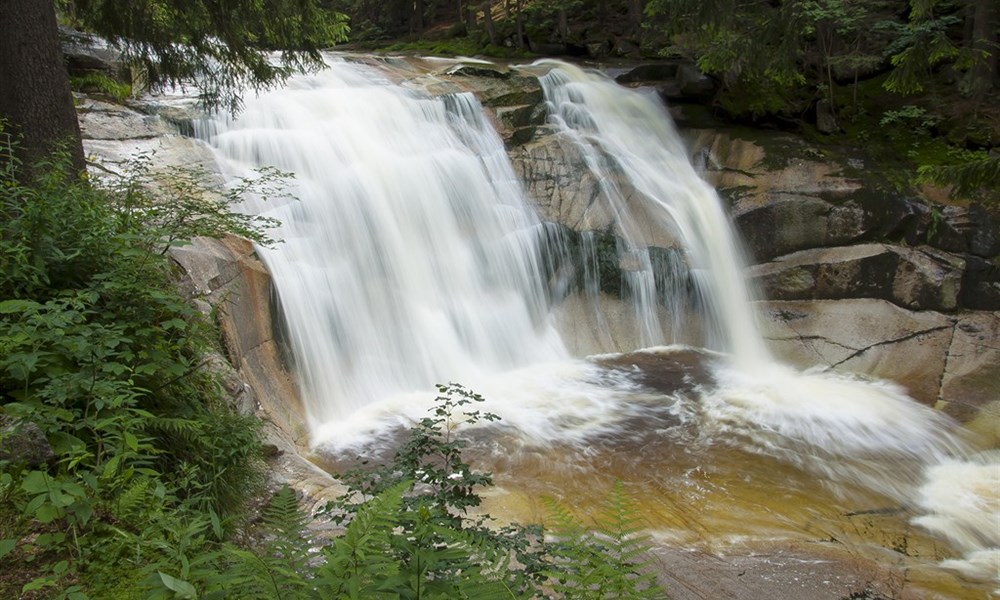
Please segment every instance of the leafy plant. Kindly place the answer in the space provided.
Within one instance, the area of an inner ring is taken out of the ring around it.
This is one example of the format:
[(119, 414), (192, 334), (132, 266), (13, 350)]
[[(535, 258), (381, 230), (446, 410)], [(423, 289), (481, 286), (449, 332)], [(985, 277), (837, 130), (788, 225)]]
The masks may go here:
[(121, 577), (111, 565), (130, 565), (133, 573), (157, 557), (178, 531), (209, 532), (217, 539), (225, 532), (225, 517), (236, 515), (255, 482), (260, 481), (259, 425), (254, 418), (236, 415), (225, 403), (215, 376), (202, 368), (218, 334), (173, 284), (173, 266), (163, 252), (191, 235), (219, 235), (231, 229), (268, 241), (257, 221), (247, 219), (230, 209), (234, 198), (222, 201), (204, 195), (190, 179), (174, 192), (170, 208), (160, 206), (144, 184), (144, 174), (103, 189), (77, 176), (67, 155), (56, 154), (39, 169), (29, 185), (17, 179), (17, 157), (9, 140), (0, 145), (0, 199), (0, 369), (0, 413), (37, 427), (56, 456), (52, 465), (25, 465), (16, 458), (0, 463), (4, 501), (0, 549), (22, 579), (0, 581), (2, 597), (36, 593), (69, 598), (133, 594), (139, 581)]
[(934, 128), (941, 123), (941, 117), (933, 114), (923, 108), (912, 105), (906, 105), (897, 110), (889, 110), (884, 113), (879, 125), (884, 127), (889, 126), (899, 126), (909, 128), (918, 135), (929, 135)]
[(551, 499), (545, 500), (554, 523), (553, 532), (557, 539), (549, 545), (550, 566), (545, 573), (554, 581), (553, 588), (564, 597), (571, 598), (613, 599), (626, 598), (667, 598), (650, 569), (651, 563), (647, 557), (651, 547), (649, 536), (642, 534), (642, 524), (623, 484), (618, 480), (612, 488), (601, 513), (590, 528), (579, 524), (566, 507)]
[(123, 102), (132, 95), (132, 86), (117, 80), (103, 73), (93, 72), (71, 78), (71, 86), (75, 90), (92, 93), (95, 92), (109, 96), (119, 103)]
[[(540, 533), (537, 528), (516, 526), (491, 529), (488, 516), (468, 517), (467, 510), (482, 503), (476, 488), (492, 485), (492, 475), (475, 472), (461, 454), (469, 443), (460, 433), (460, 427), (498, 420), (495, 414), (469, 409), (470, 405), (484, 401), (481, 396), (459, 384), (438, 385), (439, 394), (430, 415), (419, 420), (390, 463), (372, 468), (363, 467), (343, 474), (350, 492), (326, 508), (336, 523), (352, 523), (366, 506), (368, 498), (377, 498), (402, 484), (407, 491), (401, 502), (400, 511), (393, 521), (397, 530), (388, 539), (389, 555), (396, 559), (395, 593), (405, 598), (420, 598), (432, 593), (460, 598), (466, 585), (480, 585), (489, 580), (518, 595), (533, 589), (541, 577), (540, 548), (530, 542)], [(521, 567), (514, 569), (511, 561), (516, 561)]]

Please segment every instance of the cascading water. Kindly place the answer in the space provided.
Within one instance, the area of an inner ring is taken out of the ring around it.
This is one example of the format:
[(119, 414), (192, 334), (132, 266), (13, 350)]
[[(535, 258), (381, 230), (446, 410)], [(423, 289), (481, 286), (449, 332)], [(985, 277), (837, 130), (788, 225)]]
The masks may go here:
[(495, 372), (566, 355), (559, 338), (546, 322), (548, 309), (537, 264), (537, 219), (526, 204), (497, 134), (484, 121), (481, 109), (470, 94), (430, 99), (389, 84), (372, 70), (335, 60), (327, 70), (313, 77), (294, 80), (286, 89), (249, 103), (239, 119), (206, 123), (203, 134), (228, 162), (233, 173), (243, 175), (248, 167), (266, 164), (294, 173), (294, 201), (249, 208), (278, 218), (284, 224), (275, 234), (283, 242), (279, 248), (261, 253), (274, 277), (288, 328), (310, 418), (315, 428), (344, 417), (373, 401), (404, 392), (427, 389), (440, 381), (473, 379), (483, 371)]
[[(987, 493), (986, 503), (956, 516), (937, 480), (947, 480), (949, 463), (989, 470), (995, 459), (965, 460), (966, 448), (949, 419), (909, 400), (899, 388), (832, 374), (800, 373), (772, 362), (763, 344), (742, 278), (740, 252), (715, 192), (698, 176), (664, 108), (651, 96), (621, 88), (605, 78), (561, 63), (537, 63), (553, 126), (583, 154), (613, 214), (619, 260), (638, 324), (637, 347), (665, 344), (695, 309), (706, 333), (702, 345), (723, 353), (654, 348), (626, 358), (570, 359), (553, 319), (544, 258), (543, 227), (527, 201), (499, 139), (471, 94), (453, 94), (436, 99), (394, 84), (373, 69), (332, 57), (325, 72), (293, 80), (286, 88), (249, 101), (240, 118), (208, 120), (201, 129), (228, 174), (240, 176), (264, 164), (294, 173), (290, 194), (297, 198), (248, 207), (282, 220), (278, 248), (261, 251), (278, 290), (316, 446), (333, 462), (340, 451), (385, 443), (385, 433), (423, 416), (436, 383), (459, 381), (482, 393), (503, 419), (503, 430), (494, 430), (498, 451), (483, 457), (512, 496), (548, 493), (550, 485), (583, 499), (614, 477), (632, 482), (659, 527), (675, 542), (703, 541), (707, 531), (736, 531), (742, 537), (790, 535), (787, 523), (803, 522), (798, 531), (812, 537), (816, 523), (841, 528), (850, 502), (905, 504), (919, 495), (924, 528), (939, 532), (958, 522), (963, 532), (1000, 513)], [(963, 534), (954, 544), (971, 558), (962, 567), (988, 573), (1000, 559), (1000, 534)], [(641, 375), (666, 365), (682, 372), (668, 391), (644, 384)], [(585, 296), (596, 286), (593, 234), (583, 233)], [(669, 241), (669, 261), (649, 250), (653, 239)], [(674, 322), (664, 327), (656, 305), (666, 305)], [(926, 482), (924, 470), (939, 464)]]
[[(620, 243), (620, 260), (634, 265), (625, 272), (641, 331), (641, 346), (666, 344), (655, 308), (660, 299), (674, 315), (682, 313), (691, 287), (697, 301), (704, 309), (708, 333), (703, 345), (727, 352), (745, 366), (770, 362), (759, 333), (742, 273), (742, 254), (715, 190), (697, 174), (666, 110), (655, 96), (625, 90), (610, 80), (568, 64), (542, 61), (536, 65), (549, 69), (540, 79), (550, 111), (550, 119), (556, 123), (561, 133), (580, 148), (610, 207)], [(674, 239), (687, 263), (676, 273), (656, 273), (650, 255), (651, 237), (658, 234)], [(655, 286), (659, 275), (668, 285)], [(687, 281), (669, 285), (679, 277)]]

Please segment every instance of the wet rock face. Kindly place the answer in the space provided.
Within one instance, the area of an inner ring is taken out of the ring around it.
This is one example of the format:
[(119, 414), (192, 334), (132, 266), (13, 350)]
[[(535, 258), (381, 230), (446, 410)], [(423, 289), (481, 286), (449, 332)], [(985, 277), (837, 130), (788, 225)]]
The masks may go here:
[(842, 299), (837, 300), (785, 301), (762, 301), (758, 306), (763, 334), (776, 357), (790, 364), (806, 367), (822, 367), (864, 374), (897, 382), (904, 386), (912, 397), (925, 404), (933, 405), (939, 400), (941, 380), (946, 370), (956, 322), (955, 318), (933, 311), (910, 311), (882, 299)]
[(957, 309), (965, 261), (959, 257), (925, 247), (916, 249), (880, 244), (860, 245), (810, 249), (783, 256), (771, 262), (752, 266), (747, 273), (767, 298), (780, 300), (871, 298), (884, 299), (909, 309), (952, 311)]
[[(763, 321), (772, 347), (782, 358), (803, 367), (819, 364), (898, 380), (923, 402), (941, 402), (963, 418), (972, 418), (994, 393), (990, 383), (1000, 367), (1000, 358), (983, 350), (1000, 330), (995, 311), (1000, 310), (1000, 271), (995, 260), (1000, 249), (1000, 220), (980, 206), (931, 208), (922, 200), (897, 193), (867, 174), (870, 166), (855, 157), (829, 156), (788, 134), (692, 127), (684, 131), (694, 155), (705, 165), (704, 177), (719, 188), (754, 263), (747, 272), (768, 299)], [(543, 220), (574, 231), (612, 237), (610, 209), (601, 196), (601, 182), (586, 173), (583, 158), (548, 125), (541, 90), (536, 79), (511, 67), (463, 66), (426, 77), (425, 87), (432, 93), (473, 92), (480, 99), (506, 143), (515, 170)], [(180, 134), (179, 122), (188, 122), (190, 115), (159, 118), (108, 103), (85, 100), (79, 107), (87, 152), (115, 162), (142, 151), (157, 151), (157, 163), (207, 165), (211, 159), (196, 142)], [(647, 85), (656, 80), (680, 94), (682, 65), (660, 65), (617, 70), (618, 79), (628, 85)], [(634, 348), (630, 313), (610, 287), (601, 290), (603, 299), (617, 307), (608, 334), (615, 349)], [(431, 69), (398, 60), (387, 66), (414, 83)], [(570, 345), (586, 353), (608, 347), (608, 340), (581, 338)], [(274, 336), (253, 327), (237, 335), (261, 342)], [(671, 248), (673, 241), (649, 232), (648, 243), (655, 248)], [(580, 311), (572, 308), (577, 289), (562, 298), (570, 322)], [(684, 74), (695, 88), (711, 83)], [(687, 113), (698, 104), (678, 104)], [(636, 191), (621, 186), (626, 196)], [(241, 276), (258, 277), (250, 270)]]

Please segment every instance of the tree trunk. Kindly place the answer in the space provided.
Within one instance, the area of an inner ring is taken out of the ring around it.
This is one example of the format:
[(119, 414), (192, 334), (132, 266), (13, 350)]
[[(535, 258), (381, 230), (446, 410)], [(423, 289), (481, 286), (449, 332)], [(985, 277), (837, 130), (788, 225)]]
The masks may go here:
[(525, 49), (525, 41), (522, 10), (522, 0), (516, 0), (514, 8), (516, 12), (515, 18), (516, 42), (516, 47), (519, 49)]
[(568, 17), (566, 9), (564, 6), (560, 6), (558, 10), (557, 19), (557, 27), (559, 39), (564, 42), (568, 42), (570, 35)]
[(497, 45), (497, 35), (495, 25), (492, 16), (492, 4), (491, 0), (483, 0), (481, 6), (484, 16), (484, 27), (491, 45)]
[(642, 32), (643, 15), (645, 0), (629, 0), (628, 7), (628, 18), (630, 34), (632, 38), (638, 42), (641, 38)]
[(471, 32), (475, 30), (476, 26), (476, 12), (474, 7), (470, 4), (465, 7), (465, 23), (467, 32)]
[(85, 163), (80, 131), (59, 39), (53, 0), (0, 0), (0, 118), (7, 121), (6, 130), (21, 140), (18, 158), (29, 171), (32, 163), (47, 156), (62, 144), (70, 154), (74, 167), (83, 172)]
[(998, 55), (997, 44), (998, 40), (995, 20), (997, 16), (994, 0), (975, 0), (974, 5), (972, 35), (972, 47), (976, 54), (975, 62), (972, 71), (974, 91), (985, 92), (995, 86), (997, 82)]
[(419, 34), (423, 33), (424, 27), (424, 0), (415, 0), (412, 6), (411, 25), (411, 33)]

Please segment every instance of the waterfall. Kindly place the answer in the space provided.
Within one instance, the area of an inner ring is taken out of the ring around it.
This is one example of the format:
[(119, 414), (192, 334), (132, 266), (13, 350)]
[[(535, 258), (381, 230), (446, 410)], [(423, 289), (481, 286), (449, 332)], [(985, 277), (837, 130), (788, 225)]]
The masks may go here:
[[(472, 381), (480, 376), (567, 357), (568, 353), (553, 324), (544, 254), (560, 250), (543, 247), (544, 227), (528, 203), (500, 140), (473, 95), (461, 92), (434, 98), (394, 84), (373, 68), (333, 58), (322, 73), (295, 78), (283, 90), (252, 99), (238, 118), (220, 116), (200, 124), (200, 133), (216, 150), (229, 175), (246, 175), (253, 166), (270, 165), (293, 174), (289, 200), (249, 201), (247, 210), (277, 218), (284, 224), (273, 235), (284, 243), (259, 252), (274, 277), (313, 431), (383, 398), (418, 391), (447, 380)], [(742, 277), (738, 247), (714, 190), (697, 175), (669, 118), (656, 100), (569, 65), (552, 63), (541, 80), (553, 123), (583, 151), (614, 216), (619, 261), (638, 327), (636, 348), (672, 343), (689, 316), (703, 321), (707, 334), (699, 345), (730, 353), (744, 363), (767, 359)], [(582, 232), (583, 272), (578, 274), (592, 300), (598, 283), (593, 232)], [(666, 232), (672, 247), (654, 256), (649, 247), (650, 231)], [(664, 306), (673, 323), (665, 327), (658, 316)]]
[[(620, 261), (631, 266), (626, 271), (626, 283), (633, 298), (642, 346), (654, 346), (672, 341), (665, 338), (655, 307), (661, 301), (674, 316), (682, 315), (693, 291), (694, 303), (702, 310), (707, 332), (704, 346), (732, 354), (743, 366), (768, 363), (768, 355), (757, 326), (742, 272), (744, 257), (715, 189), (703, 180), (692, 165), (680, 137), (661, 102), (652, 94), (625, 89), (603, 75), (560, 62), (544, 61), (535, 64), (549, 69), (540, 78), (551, 117), (561, 134), (579, 148), (600, 186), (613, 216)], [(649, 247), (655, 237), (670, 239), (684, 259), (671, 264), (652, 260)]]
[(287, 325), (310, 419), (314, 427), (338, 419), (382, 397), (431, 388), (438, 382), (471, 380), (479, 374), (566, 356), (558, 336), (548, 323), (548, 306), (539, 268), (539, 221), (527, 204), (496, 132), (488, 125), (476, 100), (467, 93), (432, 99), (391, 84), (372, 69), (334, 59), (323, 73), (294, 79), (285, 89), (250, 101), (238, 119), (223, 118), (204, 124), (201, 133), (216, 149), (231, 173), (241, 175), (253, 166), (270, 165), (294, 174), (292, 200), (263, 203), (248, 209), (278, 218), (284, 224), (274, 235), (284, 243), (260, 253), (273, 276)]

